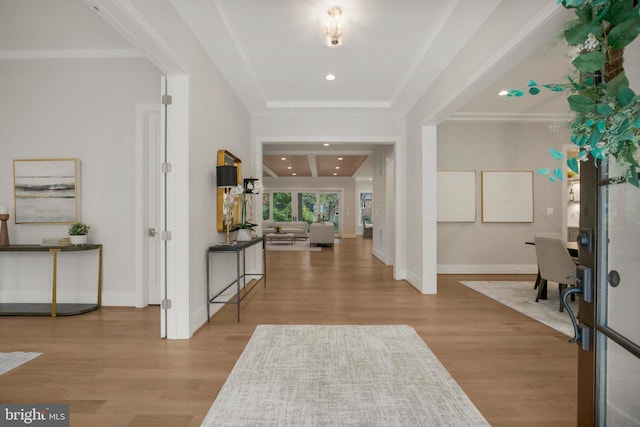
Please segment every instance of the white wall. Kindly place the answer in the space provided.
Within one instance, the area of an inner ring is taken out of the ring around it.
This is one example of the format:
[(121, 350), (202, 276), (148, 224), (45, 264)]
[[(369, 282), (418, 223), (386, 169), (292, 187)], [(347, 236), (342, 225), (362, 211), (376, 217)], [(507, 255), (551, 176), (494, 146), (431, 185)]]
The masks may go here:
[(395, 252), (395, 238), (396, 234), (395, 229), (395, 209), (396, 205), (395, 188), (395, 159), (393, 147), (381, 146), (374, 149), (373, 160), (373, 191), (374, 195), (373, 202), (373, 254), (383, 262), (388, 265), (393, 264)]
[[(438, 223), (438, 273), (536, 273), (535, 250), (524, 241), (532, 241), (535, 232), (549, 232), (562, 233), (562, 205), (563, 183), (551, 183), (547, 177), (535, 173), (538, 168), (546, 167), (553, 168), (562, 166), (562, 161), (552, 159), (549, 153), (549, 147), (558, 149), (569, 140), (569, 133), (564, 129), (552, 132), (548, 123), (515, 123), (446, 121), (438, 127), (438, 170), (476, 170), (476, 223)], [(534, 219), (534, 223), (482, 223), (482, 208), (481, 171), (534, 171)], [(548, 209), (554, 210), (552, 214), (547, 213)], [(479, 248), (477, 242), (482, 242)]]
[[(208, 247), (224, 240), (224, 235), (216, 230), (217, 201), (216, 195), (215, 169), (218, 150), (228, 150), (241, 159), (243, 176), (255, 175), (251, 160), (252, 149), (250, 140), (251, 124), (249, 114), (214, 64), (194, 37), (169, 0), (136, 0), (134, 4), (166, 44), (166, 50), (175, 54), (189, 80), (188, 139), (182, 145), (188, 154), (188, 186), (177, 191), (188, 191), (188, 245), (187, 249), (188, 269), (184, 282), (176, 283), (178, 287), (188, 287), (189, 300), (187, 305), (188, 335), (193, 334), (206, 320), (205, 288), (206, 284), (206, 252)], [(212, 257), (212, 281), (211, 294), (215, 294), (235, 276), (235, 263), (230, 261), (228, 257), (216, 255)], [(210, 306), (213, 313), (223, 306), (217, 304)]]
[(364, 181), (356, 180), (355, 198), (358, 208), (356, 214), (356, 235), (362, 235), (363, 231), (361, 210), (360, 207), (360, 195), (363, 193), (373, 193), (373, 181)]
[[(89, 241), (104, 244), (103, 305), (135, 305), (134, 272), (134, 166), (135, 108), (137, 103), (159, 102), (160, 72), (146, 59), (66, 59), (62, 60), (0, 60), (0, 93), (4, 94), (0, 107), (0, 143), (2, 150), (0, 161), (0, 205), (12, 206), (9, 232), (11, 243), (39, 243), (43, 237), (66, 236), (67, 225), (14, 224), (12, 160), (28, 158), (77, 158), (80, 164), (79, 185), (80, 219), (91, 226)], [(44, 302), (50, 300), (50, 277), (51, 267), (48, 256), (43, 262), (31, 264), (31, 256), (2, 254), (5, 261), (0, 272), (0, 292), (19, 282), (21, 289), (35, 287), (29, 297)], [(95, 266), (84, 275), (61, 276), (61, 282), (82, 292), (89, 286), (89, 295), (94, 298)], [(13, 271), (12, 259), (19, 259), (19, 272)], [(70, 294), (60, 293), (61, 300), (74, 297)], [(13, 283), (7, 282), (9, 274)]]

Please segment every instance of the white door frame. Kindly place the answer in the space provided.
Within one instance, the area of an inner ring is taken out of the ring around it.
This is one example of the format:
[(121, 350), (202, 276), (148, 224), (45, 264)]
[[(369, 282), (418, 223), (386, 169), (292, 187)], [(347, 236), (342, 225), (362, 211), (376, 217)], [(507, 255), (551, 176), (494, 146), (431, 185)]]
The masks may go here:
[[(149, 251), (147, 232), (149, 209), (153, 209), (148, 203), (147, 195), (149, 190), (149, 184), (147, 175), (148, 169), (150, 136), (148, 129), (150, 119), (153, 114), (160, 116), (160, 104), (136, 104), (136, 111), (135, 164), (134, 203), (135, 209), (134, 230), (135, 234), (134, 243), (134, 249), (135, 269), (134, 276), (136, 295), (136, 307), (146, 307), (149, 303), (149, 265), (148, 261)], [(160, 144), (159, 135), (156, 144)], [(160, 212), (156, 212), (159, 219)], [(160, 265), (158, 261), (157, 265), (158, 269)]]

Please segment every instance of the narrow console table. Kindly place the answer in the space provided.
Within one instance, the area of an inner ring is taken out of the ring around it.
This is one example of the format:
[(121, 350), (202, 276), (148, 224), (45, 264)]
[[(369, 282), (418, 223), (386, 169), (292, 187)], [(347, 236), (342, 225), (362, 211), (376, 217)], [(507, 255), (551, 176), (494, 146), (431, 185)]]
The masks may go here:
[[(262, 280), (265, 288), (267, 279), (266, 272), (266, 259), (265, 240), (262, 236), (246, 242), (235, 242), (229, 245), (224, 244), (209, 247), (207, 251), (207, 282), (206, 291), (207, 321), (210, 321), (210, 304), (237, 304), (237, 321), (240, 322), (240, 303), (249, 292)], [(213, 297), (210, 296), (210, 289), (211, 285), (210, 274), (210, 260), (211, 254), (219, 254), (222, 253), (236, 253), (236, 278), (227, 285)], [(263, 255), (263, 269), (262, 273), (246, 273), (246, 265), (245, 250), (257, 244), (262, 243)], [(236, 296), (226, 301), (215, 301), (232, 286), (236, 285)], [(260, 278), (241, 296), (241, 281), (244, 288), (246, 284), (246, 276), (255, 276)]]
[[(31, 245), (23, 244), (21, 245), (14, 245), (0, 246), (0, 252), (40, 253), (44, 252), (48, 252), (52, 254), (52, 292), (51, 303), (0, 303), (0, 315), (49, 315), (53, 317), (80, 314), (95, 310), (101, 306), (102, 280), (102, 244), (93, 244), (62, 246), (53, 246)], [(57, 303), (57, 258), (59, 253), (70, 252), (87, 251), (88, 250), (98, 250), (99, 254), (97, 288), (97, 303)]]

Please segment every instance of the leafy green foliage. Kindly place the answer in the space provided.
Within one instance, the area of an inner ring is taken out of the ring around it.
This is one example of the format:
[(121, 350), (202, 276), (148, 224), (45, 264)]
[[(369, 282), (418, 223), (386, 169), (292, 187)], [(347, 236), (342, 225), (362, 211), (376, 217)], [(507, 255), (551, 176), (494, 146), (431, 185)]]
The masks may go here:
[(71, 224), (68, 229), (68, 234), (71, 235), (87, 235), (89, 231), (90, 227), (90, 226), (80, 222), (76, 222), (76, 223)]
[[(544, 89), (554, 92), (569, 91), (567, 102), (575, 117), (570, 121), (571, 142), (581, 149), (578, 158), (567, 159), (567, 167), (577, 174), (579, 170), (579, 161), (585, 161), (590, 157), (595, 160), (614, 159), (621, 176), (614, 177), (614, 181), (627, 181), (636, 187), (640, 186), (638, 175), (640, 152), (640, 98), (629, 86), (629, 82), (623, 70), (613, 77), (603, 74), (604, 69), (615, 60), (615, 55), (640, 36), (640, 3), (633, 0), (559, 0), (558, 3), (569, 9), (575, 9), (576, 19), (563, 34), (571, 49), (570, 55), (573, 59), (572, 63), (580, 76), (579, 82), (568, 76), (568, 83), (538, 85), (533, 79), (529, 82), (527, 91), (531, 95), (537, 95)], [(563, 179), (560, 169), (541, 168), (537, 172), (546, 176), (553, 182)], [(525, 94), (524, 90), (510, 89), (508, 96), (519, 97)], [(551, 156), (556, 159), (562, 158), (563, 154), (552, 148)]]

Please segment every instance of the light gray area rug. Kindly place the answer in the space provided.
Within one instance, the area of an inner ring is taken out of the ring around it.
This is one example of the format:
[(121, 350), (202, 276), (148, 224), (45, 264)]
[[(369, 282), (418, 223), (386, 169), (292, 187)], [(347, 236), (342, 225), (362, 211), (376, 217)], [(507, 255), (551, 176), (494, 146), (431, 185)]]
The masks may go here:
[(292, 246), (288, 241), (278, 241), (268, 242), (266, 245), (266, 250), (271, 251), (320, 251), (323, 249), (320, 247), (311, 247), (308, 240), (296, 240)]
[(259, 325), (255, 331), (204, 420), (202, 426), (403, 426), (443, 427), (448, 426), (488, 426), (488, 423), (412, 327), (402, 325), (360, 326)]
[(0, 353), (0, 375), (1, 375), (31, 360), (41, 355), (43, 353), (27, 352), (12, 352), (8, 353)]
[[(535, 282), (525, 281), (461, 281), (460, 283), (473, 289), (536, 320), (568, 336), (573, 337), (573, 327), (569, 315), (566, 311), (559, 312), (560, 299), (557, 284), (549, 282), (547, 294), (548, 299), (535, 302), (537, 291), (533, 287)], [(578, 301), (572, 302), (569, 299), (569, 303), (577, 317), (578, 307)]]

